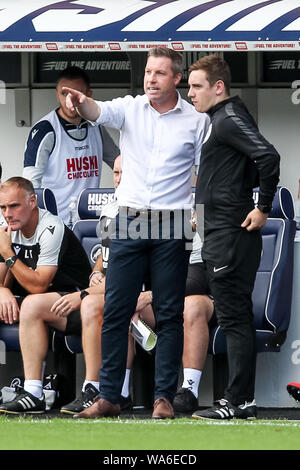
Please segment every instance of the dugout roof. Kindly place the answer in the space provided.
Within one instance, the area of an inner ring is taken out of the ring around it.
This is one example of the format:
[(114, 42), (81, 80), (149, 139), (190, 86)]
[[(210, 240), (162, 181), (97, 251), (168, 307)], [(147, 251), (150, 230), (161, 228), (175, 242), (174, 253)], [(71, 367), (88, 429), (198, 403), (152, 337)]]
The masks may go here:
[(228, 51), (300, 51), (300, 0), (160, 0), (156, 1), (144, 0), (72, 0), (66, 1), (32, 0), (0, 0), (0, 52), (21, 51), (61, 51), (65, 52), (78, 51), (121, 51), (130, 52), (141, 51), (159, 45), (183, 51), (211, 51), (215, 50)]

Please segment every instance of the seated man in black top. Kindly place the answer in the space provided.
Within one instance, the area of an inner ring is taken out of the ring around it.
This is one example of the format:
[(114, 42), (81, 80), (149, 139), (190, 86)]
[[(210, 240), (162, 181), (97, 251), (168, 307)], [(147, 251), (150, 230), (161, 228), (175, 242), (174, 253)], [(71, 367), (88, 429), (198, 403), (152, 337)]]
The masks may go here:
[(8, 413), (45, 412), (45, 399), (42, 388), (42, 375), (43, 363), (48, 350), (48, 326), (69, 333), (75, 333), (80, 325), (80, 313), (73, 312), (66, 316), (63, 312), (55, 313), (51, 311), (52, 305), (65, 293), (83, 289), (87, 285), (91, 268), (85, 252), (77, 238), (69, 228), (65, 226), (61, 219), (47, 211), (37, 207), (36, 196), (31, 182), (21, 177), (15, 177), (8, 180), (0, 186), (0, 205), (6, 224), (0, 227), (0, 321), (9, 324), (19, 322), (20, 341), (25, 377), (24, 390), (12, 401), (2, 405), (0, 412)]

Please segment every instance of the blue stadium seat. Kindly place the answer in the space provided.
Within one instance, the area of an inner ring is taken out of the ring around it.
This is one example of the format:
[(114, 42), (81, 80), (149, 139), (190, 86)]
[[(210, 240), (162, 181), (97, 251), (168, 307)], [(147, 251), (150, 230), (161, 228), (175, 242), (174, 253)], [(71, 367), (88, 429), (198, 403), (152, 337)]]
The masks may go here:
[(75, 222), (73, 229), (74, 234), (76, 235), (87, 254), (92, 268), (93, 267), (101, 251), (101, 244), (97, 235), (97, 230), (98, 220), (93, 220), (89, 219), (87, 220), (79, 220)]
[[(80, 219), (75, 222), (73, 229), (74, 233), (80, 241), (88, 256), (92, 268), (93, 267), (99, 254), (100, 254), (101, 246), (97, 232), (97, 228), (99, 217), (101, 212), (102, 206), (114, 200), (114, 188), (86, 188), (80, 194), (78, 200), (78, 214)], [(70, 352), (77, 353), (81, 353), (82, 349), (81, 336), (77, 335), (67, 335), (65, 338), (65, 345)]]
[(102, 206), (114, 200), (114, 188), (87, 188), (82, 190), (78, 198), (78, 211), (79, 219), (83, 220), (90, 219), (97, 219), (98, 221), (100, 215)]
[(36, 188), (35, 191), (37, 197), (37, 201), (38, 207), (42, 209), (46, 209), (53, 214), (56, 215), (58, 214), (56, 201), (53, 191), (48, 188)]
[(93, 267), (101, 249), (101, 244), (97, 235), (96, 230), (102, 206), (114, 200), (114, 188), (86, 188), (80, 194), (78, 200), (78, 211), (79, 219), (74, 223), (73, 231), (80, 241), (88, 256), (92, 267)]
[[(99, 256), (101, 248), (101, 244), (97, 235), (98, 218), (94, 219), (79, 220), (75, 222), (73, 229), (74, 233), (80, 241), (87, 254), (92, 268), (94, 265), (98, 256)], [(67, 335), (64, 339), (66, 348), (73, 353), (82, 353), (82, 347), (81, 336), (73, 334), (74, 335)], [(80, 204), (78, 204), (79, 209)]]
[[(288, 189), (283, 187), (278, 187), (266, 225), (262, 230), (263, 249), (261, 261), (257, 274), (252, 298), (253, 302), (253, 309), (257, 343), (257, 352), (278, 352), (285, 339), (290, 320), (292, 296), (294, 245), (294, 240), (296, 229), (296, 224), (294, 220), (294, 208), (292, 196)], [(226, 339), (220, 327), (214, 327), (210, 332), (209, 353), (215, 355), (226, 354)], [(254, 189), (254, 199), (257, 203), (258, 190)]]
[(19, 325), (18, 323), (16, 324), (9, 325), (5, 324), (0, 324), (0, 340), (4, 342), (5, 343), (6, 351), (20, 351), (19, 336)]

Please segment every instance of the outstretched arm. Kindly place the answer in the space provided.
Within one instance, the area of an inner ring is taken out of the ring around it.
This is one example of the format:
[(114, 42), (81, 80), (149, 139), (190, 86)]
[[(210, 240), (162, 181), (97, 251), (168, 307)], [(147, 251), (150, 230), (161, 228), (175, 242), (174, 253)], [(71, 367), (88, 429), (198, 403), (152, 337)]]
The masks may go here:
[(78, 91), (64, 86), (61, 90), (67, 94), (66, 99), (66, 104), (67, 108), (74, 112), (75, 108), (79, 114), (85, 119), (92, 121), (96, 121), (100, 114), (101, 110), (97, 103), (93, 99)]

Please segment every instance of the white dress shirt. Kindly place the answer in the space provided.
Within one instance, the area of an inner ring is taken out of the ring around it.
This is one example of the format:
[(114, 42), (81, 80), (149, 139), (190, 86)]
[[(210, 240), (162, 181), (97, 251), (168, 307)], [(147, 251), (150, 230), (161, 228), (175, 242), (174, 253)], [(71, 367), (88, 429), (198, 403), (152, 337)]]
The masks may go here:
[(198, 113), (191, 104), (182, 99), (178, 92), (178, 100), (176, 106), (168, 112), (161, 114), (152, 107), (146, 95), (130, 96), (97, 103), (101, 109), (101, 113), (96, 122), (120, 129), (120, 149), (122, 165), (122, 179), (116, 191), (117, 198), (120, 206), (126, 206), (138, 209), (146, 208), (155, 209), (186, 209), (192, 207), (191, 176), (191, 170), (194, 164), (197, 168), (200, 160), (201, 147), (210, 121), (206, 114)]

